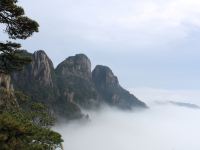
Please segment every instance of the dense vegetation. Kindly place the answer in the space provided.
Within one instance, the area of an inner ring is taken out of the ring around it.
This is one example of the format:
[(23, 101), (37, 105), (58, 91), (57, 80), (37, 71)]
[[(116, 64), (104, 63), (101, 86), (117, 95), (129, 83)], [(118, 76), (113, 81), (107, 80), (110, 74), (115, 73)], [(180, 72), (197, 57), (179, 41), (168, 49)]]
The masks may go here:
[[(0, 149), (3, 150), (53, 150), (61, 146), (62, 139), (60, 134), (55, 132), (50, 129), (54, 122), (54, 120), (50, 112), (47, 107), (40, 103), (33, 103), (32, 101), (28, 101), (28, 97), (19, 92), (14, 91), (12, 88), (9, 88), (3, 84), (4, 85), (0, 85)], [(38, 32), (38, 28), (39, 26), (37, 22), (27, 17), (24, 12), (23, 8), (17, 5), (17, 0), (0, 0), (0, 24), (5, 24), (5, 29), (4, 31), (8, 34), (10, 39), (26, 39), (31, 36), (34, 32)], [(21, 49), (21, 44), (9, 41), (4, 42), (0, 42), (0, 78), (8, 76), (8, 80), (10, 75), (14, 71), (18, 70), (22, 70), (24, 65), (31, 62), (31, 57), (25, 51)], [(11, 81), (7, 80), (8, 84)]]
[[(26, 39), (31, 36), (34, 32), (38, 32), (38, 28), (39, 26), (37, 22), (31, 19), (24, 15), (25, 13), (22, 7), (21, 7), (16, 4), (18, 0), (1, 0), (0, 3), (0, 23), (6, 26), (4, 31), (8, 34), (10, 39)], [(9, 73), (13, 71), (14, 70), (18, 70), (22, 68), (25, 63), (26, 65), (29, 61), (30, 63), (30, 58), (25, 57), (22, 53), (21, 46), (19, 43), (15, 43), (10, 41), (5, 41), (7, 42), (0, 42), (0, 50), (1, 54), (0, 65), (0, 71), (4, 73)]]
[(30, 109), (26, 111), (22, 110), (22, 109), (10, 111), (4, 111), (0, 116), (0, 149), (5, 150), (53, 150), (59, 147), (62, 148), (61, 141), (62, 143), (61, 135), (53, 131), (49, 128), (53, 123), (53, 120), (49, 115), (42, 104), (37, 103), (33, 104), (32, 104)]

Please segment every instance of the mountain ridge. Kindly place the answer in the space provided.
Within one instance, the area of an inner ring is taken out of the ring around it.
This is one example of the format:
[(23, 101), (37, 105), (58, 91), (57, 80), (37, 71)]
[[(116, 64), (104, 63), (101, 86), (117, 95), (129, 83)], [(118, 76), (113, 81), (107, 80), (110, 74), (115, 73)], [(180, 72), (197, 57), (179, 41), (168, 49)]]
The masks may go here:
[(40, 50), (29, 55), (32, 57), (32, 63), (24, 67), (23, 71), (14, 73), (12, 76), (12, 81), (15, 89), (22, 91), (30, 97), (32, 101), (41, 102), (48, 105), (51, 108), (55, 115), (61, 116), (68, 119), (79, 118), (84, 116), (82, 112), (81, 113), (81, 108), (88, 109), (97, 108), (103, 103), (123, 109), (133, 109), (137, 107), (140, 108), (147, 108), (146, 104), (142, 102), (138, 99), (132, 94), (130, 94), (127, 90), (123, 89), (119, 83), (117, 78), (109, 67), (105, 66), (97, 65), (94, 70), (91, 70), (91, 62), (89, 58), (84, 54), (76, 54), (75, 56), (71, 56), (62, 61), (55, 69), (51, 60), (44, 51)]

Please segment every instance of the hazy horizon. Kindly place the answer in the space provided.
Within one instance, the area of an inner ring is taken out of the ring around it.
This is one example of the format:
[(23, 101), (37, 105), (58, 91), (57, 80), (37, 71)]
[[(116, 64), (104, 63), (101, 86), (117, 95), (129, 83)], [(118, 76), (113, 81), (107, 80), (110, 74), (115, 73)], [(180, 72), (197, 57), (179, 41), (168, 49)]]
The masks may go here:
[[(143, 111), (124, 111), (111, 107), (105, 106), (101, 109), (97, 111), (87, 111), (90, 115), (90, 122), (82, 122), (76, 121), (66, 124), (61, 124), (56, 126), (55, 129), (61, 133), (64, 139), (64, 148), (71, 150), (80, 150), (84, 149), (91, 150), (134, 150), (132, 149), (141, 150), (199, 150), (200, 144), (198, 141), (200, 130), (199, 128), (200, 124), (199, 118), (200, 114), (200, 109), (194, 109), (187, 107), (181, 107), (174, 105), (169, 105), (165, 104), (161, 105), (157, 105), (154, 101), (166, 102), (167, 100), (178, 101), (187, 99), (190, 94), (190, 91), (183, 96), (180, 91), (175, 94), (169, 91), (161, 90), (155, 94), (155, 90), (140, 89), (136, 92), (141, 100), (142, 100), (148, 104), (150, 108)], [(190, 98), (190, 102), (199, 105), (200, 103), (195, 100), (200, 97), (197, 95)], [(167, 92), (168, 97), (165, 97)], [(143, 92), (143, 94), (139, 94)]]

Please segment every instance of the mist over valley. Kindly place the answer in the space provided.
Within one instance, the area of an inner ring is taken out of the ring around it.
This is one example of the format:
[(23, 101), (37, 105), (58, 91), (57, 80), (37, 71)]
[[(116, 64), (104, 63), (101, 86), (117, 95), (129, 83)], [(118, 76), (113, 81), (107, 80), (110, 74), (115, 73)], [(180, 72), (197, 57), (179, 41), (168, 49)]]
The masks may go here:
[[(90, 121), (86, 122), (82, 122), (76, 121), (66, 124), (60, 124), (54, 128), (55, 130), (60, 132), (65, 140), (64, 145), (65, 149), (74, 150), (80, 150), (84, 149), (91, 150), (134, 150), (132, 149), (141, 150), (189, 150), (187, 149), (195, 150), (199, 150), (200, 144), (198, 140), (200, 137), (200, 128), (199, 130), (200, 122), (199, 118), (200, 116), (200, 110), (184, 107), (180, 107), (176, 105), (172, 105), (166, 104), (161, 105), (148, 101), (150, 108), (142, 111), (123, 111), (118, 109), (114, 107), (104, 106), (98, 111), (85, 111), (85, 113), (88, 113), (90, 117)], [(154, 99), (159, 100), (155, 97), (164, 97), (164, 93), (172, 93), (168, 96), (174, 97), (173, 96), (174, 91), (161, 90), (163, 91), (157, 90), (157, 95), (153, 94), (152, 89), (147, 91), (147, 89), (143, 89), (143, 98), (150, 96), (149, 99)], [(176, 91), (176, 96), (182, 97), (182, 100), (186, 98), (190, 94), (181, 95), (181, 92)], [(140, 96), (141, 89), (135, 90)], [(194, 102), (194, 99), (199, 98), (195, 96), (190, 100)], [(164, 102), (164, 100), (160, 98), (160, 102)]]

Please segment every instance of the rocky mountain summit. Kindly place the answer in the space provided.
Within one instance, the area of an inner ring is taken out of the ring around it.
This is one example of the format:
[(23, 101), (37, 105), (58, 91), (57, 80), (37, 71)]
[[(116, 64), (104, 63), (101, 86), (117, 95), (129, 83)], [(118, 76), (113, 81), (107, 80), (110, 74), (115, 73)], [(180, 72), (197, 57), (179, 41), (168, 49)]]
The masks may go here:
[(96, 88), (101, 97), (102, 100), (106, 103), (113, 106), (116, 106), (123, 109), (131, 109), (134, 107), (144, 107), (145, 105), (145, 104), (137, 99), (134, 95), (130, 94), (127, 90), (123, 89), (120, 85), (117, 77), (115, 76), (110, 68), (106, 66), (97, 65), (93, 71), (92, 74), (92, 78)]
[(135, 97), (126, 90), (121, 87), (117, 78), (113, 73), (109, 67), (99, 65), (95, 67), (95, 69), (91, 72), (91, 63), (89, 59), (86, 55), (82, 54), (78, 54), (74, 56), (69, 57), (62, 62), (54, 69), (52, 61), (48, 57), (45, 52), (40, 50), (32, 54), (30, 54), (32, 58), (32, 63), (24, 67), (23, 71), (14, 73), (12, 77), (14, 88), (23, 92), (30, 97), (32, 101), (41, 102), (48, 105), (51, 109), (56, 115), (64, 117), (68, 119), (79, 118), (83, 116), (80, 108), (89, 109), (96, 108), (104, 103), (109, 105), (118, 107), (123, 109), (146, 108), (146, 105)]
[(82, 54), (76, 54), (78, 55), (68, 57), (68, 58), (59, 64), (56, 69), (56, 72), (60, 74), (60, 75), (64, 75), (64, 76), (66, 75), (71, 76), (69, 75), (75, 76), (86, 79), (87, 80), (91, 80), (92, 76), (91, 71), (91, 63), (89, 59), (86, 55)]
[(68, 58), (59, 64), (55, 70), (57, 77), (57, 83), (60, 91), (61, 97), (61, 98), (66, 100), (72, 103), (75, 103), (80, 106), (84, 108), (90, 108), (90, 107), (98, 105), (98, 100), (97, 96), (98, 96), (97, 92), (92, 81), (91, 64), (91, 63), (87, 56), (83, 54), (77, 54), (79, 55), (72, 56)]
[(17, 72), (13, 74), (12, 78), (14, 86), (14, 88), (23, 92), (36, 101), (43, 102), (55, 102), (58, 94), (57, 88), (55, 82), (56, 84), (56, 79), (53, 64), (44, 51), (41, 50), (29, 55), (31, 55), (32, 58), (32, 62), (28, 65), (24, 67), (23, 71)]

